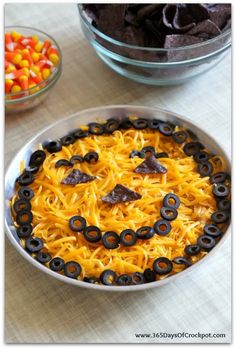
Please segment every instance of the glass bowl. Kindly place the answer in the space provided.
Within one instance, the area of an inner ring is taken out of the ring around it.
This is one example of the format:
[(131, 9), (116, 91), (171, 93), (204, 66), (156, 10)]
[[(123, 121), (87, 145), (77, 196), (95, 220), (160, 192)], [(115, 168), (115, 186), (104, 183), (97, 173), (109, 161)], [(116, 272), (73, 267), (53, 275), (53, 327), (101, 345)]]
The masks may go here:
[(124, 292), (145, 290), (165, 285), (182, 277), (187, 276), (203, 263), (206, 269), (208, 260), (216, 254), (230, 234), (230, 226), (216, 245), (206, 256), (190, 267), (178, 273), (164, 279), (139, 285), (119, 286), (109, 286), (93, 284), (67, 277), (53, 271), (36, 260), (21, 246), (20, 241), (15, 228), (9, 201), (15, 193), (15, 180), (20, 173), (20, 163), (22, 159), (27, 164), (33, 151), (37, 150), (39, 145), (50, 139), (57, 139), (88, 123), (113, 118), (120, 120), (125, 117), (136, 115), (142, 118), (163, 120), (181, 126), (193, 132), (197, 137), (210, 151), (223, 157), (226, 162), (226, 171), (230, 173), (230, 162), (227, 154), (219, 141), (212, 138), (209, 133), (189, 119), (172, 112), (159, 108), (153, 108), (144, 106), (126, 105), (109, 105), (80, 111), (51, 125), (36, 135), (23, 146), (15, 156), (8, 168), (5, 178), (5, 223), (7, 236), (13, 245), (22, 256), (30, 263), (40, 270), (52, 277), (74, 286), (87, 288), (99, 291), (117, 291)]
[(85, 36), (98, 55), (108, 66), (121, 75), (132, 80), (146, 84), (157, 85), (173, 85), (186, 82), (190, 79), (206, 72), (212, 68), (223, 59), (229, 50), (231, 45), (231, 30), (228, 29), (220, 35), (214, 38), (201, 43), (172, 49), (157, 48), (153, 48), (129, 45), (111, 38), (101, 32), (92, 25), (91, 21), (80, 4), (78, 7), (80, 20), (82, 29)]
[(49, 35), (40, 30), (31, 27), (17, 26), (7, 26), (4, 30), (9, 32), (16, 31), (26, 36), (36, 35), (40, 38), (38, 39), (43, 41), (47, 40), (51, 41), (52, 45), (58, 50), (60, 59), (58, 64), (55, 69), (48, 78), (35, 86), (26, 90), (23, 90), (19, 92), (5, 94), (5, 112), (9, 114), (10, 113), (15, 113), (28, 110), (36, 106), (43, 101), (51, 90), (58, 80), (61, 74), (62, 70), (62, 54), (59, 46), (55, 40)]

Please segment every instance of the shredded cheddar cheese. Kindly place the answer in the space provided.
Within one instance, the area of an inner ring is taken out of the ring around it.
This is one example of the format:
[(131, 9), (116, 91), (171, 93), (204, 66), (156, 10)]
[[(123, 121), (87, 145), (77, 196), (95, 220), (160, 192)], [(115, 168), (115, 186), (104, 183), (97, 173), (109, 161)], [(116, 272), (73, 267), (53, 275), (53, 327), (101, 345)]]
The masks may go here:
[[(44, 249), (54, 257), (62, 257), (65, 262), (73, 260), (78, 262), (82, 268), (81, 278), (93, 276), (98, 277), (104, 269), (112, 269), (118, 274), (138, 272), (142, 272), (147, 268), (152, 268), (153, 261), (159, 257), (166, 257), (171, 260), (178, 256), (183, 256), (185, 246), (189, 244), (195, 244), (198, 237), (202, 234), (204, 225), (210, 222), (211, 215), (216, 209), (216, 204), (212, 192), (212, 186), (209, 181), (209, 177), (201, 177), (197, 171), (197, 164), (192, 157), (187, 157), (183, 151), (183, 145), (176, 144), (172, 139), (150, 129), (140, 130), (129, 129), (125, 131), (116, 130), (112, 135), (89, 136), (76, 141), (55, 154), (48, 153), (40, 171), (35, 175), (35, 181), (29, 186), (35, 194), (31, 201), (33, 217), (33, 236), (43, 239), (44, 243)], [(106, 249), (101, 242), (95, 243), (90, 243), (85, 240), (82, 233), (75, 233), (70, 228), (68, 222), (72, 216), (79, 215), (85, 218), (88, 225), (94, 225), (99, 227), (103, 234), (107, 231), (114, 231), (119, 234), (125, 229), (131, 229), (136, 230), (142, 226), (152, 226), (159, 219), (164, 196), (169, 193), (175, 193), (180, 199), (181, 203), (178, 209), (178, 217), (170, 223), (172, 228), (168, 236), (159, 236), (155, 234), (150, 240), (137, 240), (136, 246), (128, 247), (121, 246), (114, 250)], [(69, 160), (74, 154), (83, 155), (93, 150), (99, 154), (99, 159), (97, 163), (77, 163), (72, 167), (97, 178), (91, 182), (78, 184), (74, 186), (61, 184), (62, 180), (71, 172), (72, 168), (65, 167), (55, 168), (55, 163), (61, 159)], [(132, 171), (144, 160), (137, 157), (129, 158), (131, 150), (140, 150), (145, 146), (152, 146), (159, 152), (168, 152), (169, 158), (160, 158), (160, 163), (168, 169), (167, 174), (139, 174)], [(101, 197), (107, 195), (117, 184), (121, 184), (140, 194), (142, 198), (132, 202), (112, 205), (102, 201)], [(221, 157), (215, 156), (209, 160), (214, 165), (214, 172), (225, 171), (225, 162)], [(204, 256), (207, 252), (201, 252), (198, 256), (190, 257), (193, 263)], [(172, 274), (183, 270), (183, 266), (174, 265)], [(12, 199), (12, 205), (16, 199), (15, 195)]]

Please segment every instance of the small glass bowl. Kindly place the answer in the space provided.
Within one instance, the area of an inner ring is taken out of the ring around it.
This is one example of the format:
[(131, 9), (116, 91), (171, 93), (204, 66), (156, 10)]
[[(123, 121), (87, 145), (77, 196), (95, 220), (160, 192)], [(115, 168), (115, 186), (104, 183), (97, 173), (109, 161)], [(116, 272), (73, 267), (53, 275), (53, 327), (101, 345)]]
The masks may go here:
[(153, 48), (129, 45), (111, 38), (104, 34), (94, 27), (83, 9), (82, 5), (78, 5), (79, 15), (81, 22), (81, 26), (85, 36), (98, 55), (108, 66), (121, 75), (132, 80), (146, 84), (157, 85), (173, 85), (186, 82), (192, 78), (204, 73), (212, 68), (225, 57), (231, 45), (231, 30), (228, 29), (220, 35), (214, 38), (201, 43), (172, 49), (157, 48)]
[(10, 113), (15, 113), (28, 110), (35, 107), (45, 99), (49, 92), (53, 87), (58, 80), (61, 74), (62, 70), (62, 54), (59, 46), (55, 40), (49, 35), (40, 30), (34, 28), (21, 26), (7, 26), (4, 30), (8, 32), (17, 31), (23, 35), (28, 36), (37, 35), (41, 41), (49, 40), (52, 44), (58, 50), (59, 54), (59, 62), (55, 69), (48, 78), (35, 86), (26, 90), (23, 90), (19, 92), (5, 94), (5, 112), (9, 114)]

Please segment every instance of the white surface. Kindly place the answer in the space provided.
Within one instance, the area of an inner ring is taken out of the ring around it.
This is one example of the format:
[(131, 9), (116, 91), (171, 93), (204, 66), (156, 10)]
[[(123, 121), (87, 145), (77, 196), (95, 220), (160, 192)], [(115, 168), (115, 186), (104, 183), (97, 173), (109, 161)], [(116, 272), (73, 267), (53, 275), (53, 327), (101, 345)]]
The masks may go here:
[[(186, 277), (182, 277), (177, 281), (169, 285), (143, 292), (124, 294), (97, 293), (75, 288), (52, 279), (37, 270), (23, 259), (6, 240), (5, 339), (8, 343), (126, 343), (201, 342), (230, 342), (231, 332), (231, 273), (230, 240), (229, 238), (215, 256)], [(55, 37), (63, 51), (63, 74), (58, 84), (45, 102), (36, 109), (19, 115), (6, 116), (6, 164), (13, 157), (17, 149), (37, 132), (52, 122), (85, 108), (107, 104), (133, 104), (162, 107), (184, 115), (196, 121), (224, 145), (225, 149), (230, 153), (231, 127), (231, 72), (230, 55), (210, 72), (184, 85), (158, 88), (137, 84), (115, 74), (100, 61), (89, 46), (81, 33), (76, 5), (66, 4), (10, 4), (5, 6), (5, 25), (29, 25), (45, 31)], [(157, 338), (136, 338), (135, 333), (154, 333), (178, 333), (182, 332), (195, 333), (224, 333), (227, 337), (210, 339), (188, 338), (161, 339)]]

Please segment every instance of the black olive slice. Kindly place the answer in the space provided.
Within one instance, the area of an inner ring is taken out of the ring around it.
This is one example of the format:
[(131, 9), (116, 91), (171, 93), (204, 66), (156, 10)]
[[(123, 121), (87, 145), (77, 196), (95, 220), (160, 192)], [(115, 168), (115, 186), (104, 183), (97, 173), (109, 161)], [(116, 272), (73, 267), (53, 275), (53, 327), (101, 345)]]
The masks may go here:
[(144, 158), (145, 158), (145, 154), (139, 151), (135, 150), (131, 151), (131, 152), (129, 156), (129, 158), (133, 158), (137, 156), (137, 157)]
[(228, 187), (222, 183), (216, 183), (218, 184), (213, 184), (213, 189), (212, 191), (214, 195), (218, 198), (224, 198), (228, 196), (230, 191)]
[(148, 268), (149, 269), (145, 269), (144, 272), (144, 276), (145, 282), (152, 282), (156, 281), (156, 274), (152, 269)]
[(125, 246), (131, 246), (135, 245), (136, 242), (138, 237), (137, 238), (137, 234), (132, 230), (130, 229), (126, 229), (122, 231), (120, 235), (120, 243)]
[(43, 245), (43, 240), (39, 238), (35, 238), (31, 236), (27, 238), (25, 242), (25, 247), (29, 252), (34, 253), (40, 251), (43, 247), (44, 243)]
[(86, 222), (85, 218), (84, 218), (80, 216), (74, 216), (70, 218), (69, 222), (69, 226), (72, 231), (76, 232), (80, 232), (84, 231), (84, 230), (86, 227)]
[(217, 238), (221, 236), (222, 236), (222, 232), (219, 228), (219, 227), (213, 224), (206, 224), (203, 229), (204, 230), (204, 234), (210, 236), (214, 237), (212, 238)]
[(73, 166), (76, 162), (82, 163), (84, 160), (84, 158), (82, 156), (78, 155), (74, 155), (70, 158), (70, 162)]
[(156, 119), (152, 119), (147, 121), (148, 123), (148, 127), (151, 129), (156, 129), (156, 130), (158, 129), (161, 122), (160, 120)]
[(24, 171), (16, 180), (17, 183), (22, 186), (26, 186), (32, 183), (33, 183), (34, 179), (34, 177), (32, 173), (27, 171)]
[(104, 127), (105, 131), (105, 132), (110, 134), (119, 129), (119, 121), (115, 119), (111, 119), (107, 120), (107, 121)]
[(198, 254), (201, 250), (200, 246), (196, 244), (192, 244), (194, 245), (187, 245), (184, 250), (185, 253), (190, 256), (194, 256)]
[(130, 275), (126, 274), (123, 274), (119, 276), (116, 281), (117, 285), (124, 286), (130, 285), (132, 282), (132, 277)]
[(221, 199), (223, 200), (219, 200), (217, 204), (217, 208), (220, 210), (230, 210), (231, 206), (231, 204), (230, 200), (226, 199)]
[(132, 122), (128, 119), (130, 118), (124, 118), (120, 123), (119, 128), (122, 129), (127, 129), (125, 130), (132, 128), (133, 126)]
[(171, 261), (168, 258), (164, 257), (158, 257), (153, 263), (153, 268), (154, 272), (158, 274), (163, 275), (167, 274), (172, 271), (173, 267), (173, 265)]
[(144, 275), (143, 274), (139, 272), (136, 272), (132, 274), (132, 283), (135, 285), (137, 285), (145, 283)]
[(171, 136), (173, 133), (173, 128), (170, 124), (166, 123), (162, 123), (164, 122), (160, 123), (159, 128), (160, 133), (166, 136)]
[(72, 278), (77, 279), (77, 278), (81, 273), (82, 269), (79, 263), (78, 263), (74, 261), (70, 261), (66, 263), (65, 262), (63, 269), (64, 267), (64, 274), (68, 277)]
[(138, 118), (140, 119), (133, 120), (132, 123), (135, 129), (142, 130), (142, 129), (146, 129), (148, 127), (148, 123), (146, 119)]
[(216, 244), (216, 243), (215, 239), (211, 236), (206, 235), (203, 235), (199, 236), (197, 240), (197, 244), (203, 249), (207, 251), (210, 251)]
[(162, 207), (160, 211), (160, 214), (162, 218), (168, 221), (171, 221), (177, 218), (178, 214), (177, 210), (175, 208), (171, 207)]
[(178, 132), (174, 132), (172, 135), (173, 140), (177, 143), (180, 144), (184, 143), (188, 136), (186, 132), (184, 131), (176, 131)]
[(194, 155), (194, 160), (199, 163), (205, 162), (206, 161), (210, 158), (210, 154), (206, 153), (208, 152), (202, 151), (200, 151)]
[(71, 167), (74, 165), (69, 161), (65, 159), (61, 159), (59, 160), (55, 163), (55, 168), (58, 168), (62, 166)]
[(17, 231), (17, 234), (19, 238), (26, 238), (30, 236), (32, 232), (33, 228), (31, 224), (25, 224), (20, 226), (19, 226), (16, 231)]
[(151, 155), (155, 155), (156, 153), (155, 148), (152, 146), (145, 146), (147, 147), (143, 147), (140, 153), (143, 155), (144, 153), (144, 157), (151, 156)]
[(138, 239), (145, 240), (149, 239), (153, 237), (155, 233), (154, 229), (150, 228), (152, 227), (147, 226), (143, 226), (143, 227), (138, 228), (136, 232), (136, 234), (138, 238)]
[(219, 210), (215, 212), (211, 215), (211, 217), (212, 221), (217, 224), (225, 223), (229, 218), (229, 213), (227, 211)]
[(63, 259), (59, 257), (56, 257), (52, 259), (51, 260), (49, 264), (50, 269), (56, 272), (58, 272), (62, 270), (64, 266), (65, 263)]
[(49, 253), (40, 251), (40, 252), (37, 253), (35, 257), (36, 260), (43, 264), (48, 263), (52, 258), (50, 254)]
[(88, 242), (95, 243), (99, 241), (100, 241), (102, 236), (101, 231), (98, 227), (94, 226), (89, 226), (85, 228), (84, 233), (83, 233), (85, 238)]
[(200, 177), (210, 176), (213, 170), (213, 166), (210, 162), (206, 161), (207, 162), (198, 163), (198, 169), (197, 167), (198, 173), (202, 176)]
[(165, 152), (156, 153), (158, 152), (155, 153), (155, 158), (159, 159), (160, 158), (167, 158), (170, 156)]
[(171, 261), (174, 263), (180, 265), (185, 265), (187, 267), (191, 266), (192, 264), (190, 260), (189, 260), (185, 257), (180, 256), (175, 258)]
[(33, 190), (28, 187), (21, 187), (18, 192), (19, 199), (20, 198), (24, 200), (31, 200), (33, 198), (34, 194)]
[(230, 178), (229, 177), (229, 174), (225, 172), (218, 172), (214, 174), (210, 177), (210, 183), (213, 184), (222, 183), (226, 181), (226, 179)]
[(13, 205), (13, 210), (14, 208), (15, 213), (17, 213), (23, 210), (25, 210), (30, 211), (31, 209), (31, 205), (29, 200), (21, 199), (19, 199), (15, 201)]
[(65, 136), (60, 139), (60, 141), (63, 146), (67, 146), (74, 143), (76, 139), (75, 138), (72, 134)]
[(117, 277), (116, 273), (113, 271), (109, 269), (105, 270), (101, 273), (100, 278), (101, 283), (108, 286), (113, 285), (115, 284)]
[(98, 161), (99, 157), (98, 153), (96, 152), (88, 152), (84, 157), (84, 161), (88, 163), (96, 163)]
[(89, 132), (88, 131), (84, 131), (84, 130), (79, 129), (75, 131), (74, 130), (73, 135), (75, 139), (79, 139), (87, 137), (89, 134)]
[(31, 156), (29, 162), (29, 166), (33, 167), (34, 166), (40, 166), (44, 161), (46, 157), (46, 153), (42, 150), (38, 150), (34, 152)]
[(198, 142), (188, 142), (190, 143), (186, 143), (183, 148), (184, 153), (188, 156), (193, 156), (199, 152), (202, 148), (202, 145)]
[(164, 198), (163, 200), (163, 204), (165, 207), (169, 207), (173, 208), (178, 209), (180, 205), (180, 200), (178, 196), (172, 193), (168, 193)]
[(94, 277), (84, 277), (83, 281), (89, 283), (95, 284), (99, 283), (99, 279), (98, 279)]
[(21, 225), (30, 224), (33, 220), (33, 216), (31, 212), (31, 211), (26, 210), (22, 210), (18, 212), (16, 216), (16, 220), (17, 224), (21, 226)]
[(102, 241), (105, 248), (110, 249), (115, 249), (119, 247), (120, 239), (119, 235), (116, 233), (112, 231), (107, 231), (102, 237)]
[(49, 153), (54, 153), (58, 152), (62, 149), (62, 145), (60, 141), (58, 140), (54, 140), (47, 142), (44, 147)]
[(104, 127), (103, 125), (99, 123), (94, 122), (89, 124), (88, 123), (89, 129), (89, 133), (93, 135), (102, 135), (104, 132)]
[(153, 227), (155, 232), (156, 232), (157, 235), (164, 236), (168, 234), (171, 230), (171, 226), (168, 220), (166, 220), (162, 219), (164, 220), (159, 220), (155, 222)]

